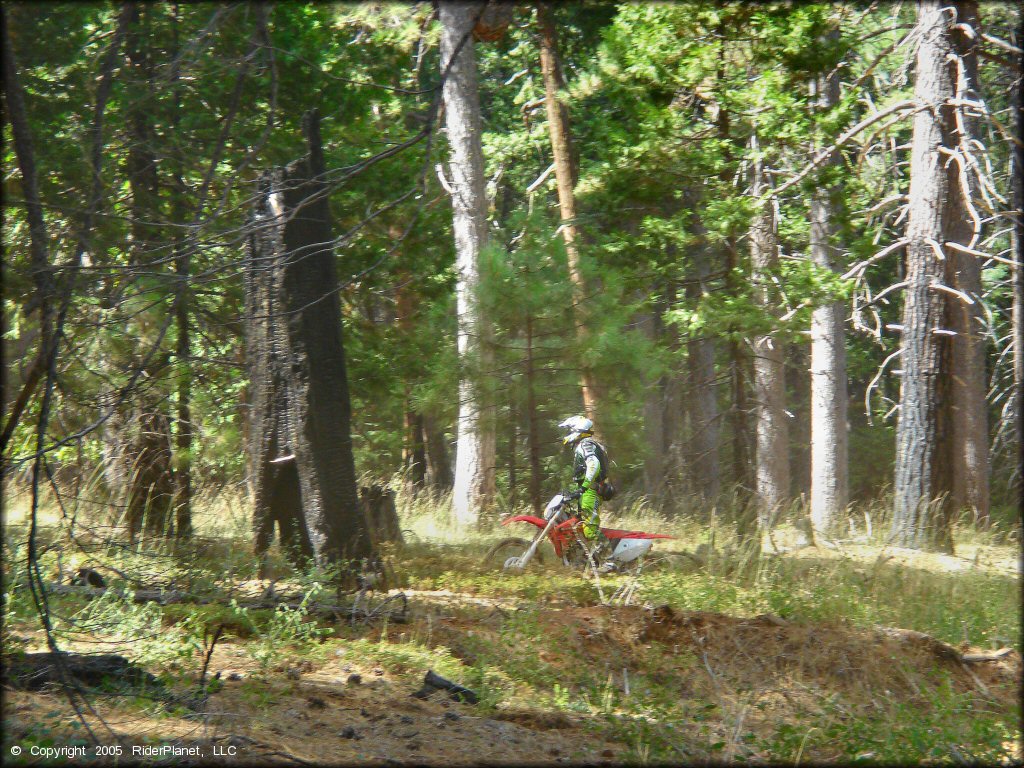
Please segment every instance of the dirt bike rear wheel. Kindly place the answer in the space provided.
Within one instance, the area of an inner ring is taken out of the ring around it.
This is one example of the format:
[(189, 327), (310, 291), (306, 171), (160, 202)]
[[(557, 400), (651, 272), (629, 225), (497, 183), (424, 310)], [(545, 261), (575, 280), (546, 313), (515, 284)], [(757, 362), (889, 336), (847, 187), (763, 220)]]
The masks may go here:
[[(488, 550), (481, 561), (486, 565), (503, 565), (507, 558), (522, 555), (532, 543), (530, 540), (518, 537), (509, 537), (499, 541)], [(544, 559), (543, 553), (539, 547), (533, 556), (538, 562), (543, 563)]]

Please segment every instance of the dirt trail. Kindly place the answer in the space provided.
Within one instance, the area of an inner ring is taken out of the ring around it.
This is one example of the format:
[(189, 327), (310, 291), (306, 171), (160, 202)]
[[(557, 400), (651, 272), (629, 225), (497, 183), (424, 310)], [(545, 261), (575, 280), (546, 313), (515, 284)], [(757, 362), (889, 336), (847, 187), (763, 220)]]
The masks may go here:
[[(560, 664), (590, 664), (611, 671), (623, 696), (628, 675), (633, 681), (629, 697), (647, 696), (643, 680), (657, 679), (672, 688), (678, 701), (717, 705), (722, 721), (708, 724), (727, 735), (738, 715), (745, 728), (766, 733), (779, 724), (832, 708), (848, 712), (881, 711), (879, 702), (912, 701), (922, 704), (941, 679), (998, 707), (1013, 707), (1021, 685), (1021, 657), (1015, 650), (996, 660), (965, 665), (949, 648), (914, 633), (889, 632), (837, 624), (801, 624), (766, 615), (747, 619), (706, 612), (675, 611), (670, 608), (548, 606), (535, 612), (540, 633), (551, 642), (529, 650), (556, 671)], [(539, 710), (483, 710), (449, 700), (440, 691), (428, 700), (415, 699), (409, 670), (389, 669), (383, 662), (342, 657), (345, 639), (328, 640), (328, 652), (317, 661), (282, 662), (263, 682), (253, 675), (255, 664), (240, 643), (221, 643), (209, 668), (220, 673), (225, 685), (209, 699), (207, 716), (198, 720), (129, 710), (107, 699), (96, 702), (115, 730), (136, 744), (144, 739), (204, 744), (209, 759), (213, 746), (235, 749), (235, 757), (217, 757), (217, 764), (384, 764), (473, 765), (502, 763), (599, 764), (622, 762), (628, 746), (603, 740), (586, 716)], [(499, 642), (502, 624), (516, 609), (496, 610), (493, 600), (458, 611), (436, 610), (438, 595), (422, 595), (411, 623), (400, 630), (423, 638), (428, 623), (432, 643), (471, 664), (472, 650), (462, 646), (471, 633), (478, 642)], [(5, 715), (14, 729), (67, 707), (58, 693), (16, 693), (9, 695)], [(388, 634), (398, 640), (396, 626)]]

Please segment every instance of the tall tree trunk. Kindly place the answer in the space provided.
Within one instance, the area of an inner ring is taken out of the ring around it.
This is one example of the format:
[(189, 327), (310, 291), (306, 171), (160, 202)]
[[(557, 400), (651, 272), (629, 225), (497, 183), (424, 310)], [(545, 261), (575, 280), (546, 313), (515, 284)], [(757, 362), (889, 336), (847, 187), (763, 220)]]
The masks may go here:
[(507, 484), (508, 490), (507, 503), (508, 509), (512, 510), (516, 509), (518, 501), (518, 485), (519, 481), (517, 456), (519, 439), (519, 426), (516, 394), (513, 388), (509, 388), (508, 417), (507, 449), (506, 466), (508, 480)]
[[(687, 344), (688, 392), (687, 398), (690, 428), (689, 450), (691, 455), (689, 462), (697, 492), (707, 502), (715, 502), (720, 492), (720, 472), (718, 454), (720, 434), (715, 364), (715, 346), (711, 337), (690, 338)], [(693, 272), (686, 286), (686, 295), (691, 302), (696, 302), (703, 294), (711, 271), (710, 252), (706, 237), (706, 230), (698, 214), (692, 216), (693, 232), (699, 239), (692, 251)]]
[(536, 514), (540, 513), (542, 504), (541, 495), (541, 480), (540, 449), (535, 381), (535, 370), (533, 354), (533, 316), (527, 312), (526, 323), (526, 368), (525, 375), (527, 391), (527, 407), (529, 470), (529, 495), (532, 508)]
[[(1024, 484), (1024, 451), (1024, 143), (1016, 142), (1013, 148), (1013, 196), (1014, 222), (1012, 284), (1011, 328), (1013, 351), (1013, 377), (1014, 387), (1012, 412), (1014, 421), (1018, 455), (1018, 470), (1017, 475), (1018, 491)], [(1022, 94), (1022, 75), (1018, 74), (1012, 96), (1018, 138), (1024, 137), (1024, 98)], [(1018, 48), (1024, 45), (1024, 13), (1019, 22), (1015, 44)], [(1024, 54), (1018, 58), (1024, 69)]]
[[(643, 430), (645, 447), (643, 468), (644, 492), (652, 502), (659, 503), (664, 497), (666, 475), (665, 397), (666, 377), (662, 374), (655, 379), (644, 381), (643, 410)], [(653, 344), (658, 343), (662, 330), (660, 307), (654, 306), (650, 311), (637, 318), (637, 325), (642, 329)]]
[[(976, 256), (947, 248), (947, 256), (953, 269), (951, 285), (970, 298), (971, 303), (961, 299), (948, 299), (949, 329), (957, 334), (951, 338), (951, 399), (954, 460), (951, 495), (952, 511), (970, 509), (978, 527), (987, 528), (989, 524), (989, 447), (984, 316), (981, 309), (982, 300), (981, 267)], [(953, 85), (958, 100), (981, 101), (976, 45), (981, 35), (976, 2), (967, 0), (955, 4), (958, 22), (950, 31), (953, 47), (959, 58)], [(976, 197), (977, 185), (976, 174), (965, 164), (962, 175), (956, 161), (950, 166), (949, 198), (947, 202), (946, 239), (978, 250), (981, 237), (980, 213), (971, 214), (971, 199)], [(957, 105), (955, 136), (961, 147), (970, 148), (977, 134), (976, 126), (969, 110)]]
[[(756, 401), (756, 487), (759, 526), (764, 532), (770, 529), (779, 510), (788, 501), (790, 483), (788, 425), (785, 409), (785, 378), (783, 345), (772, 333), (753, 338), (754, 397)], [(778, 305), (769, 275), (779, 262), (774, 200), (768, 198), (755, 213), (750, 232), (752, 266), (755, 283), (758, 287), (757, 298), (766, 313)], [(767, 191), (760, 160), (755, 162), (755, 177), (752, 194), (758, 197)]]
[[(129, 530), (133, 537), (140, 531), (144, 519), (147, 535), (168, 535), (173, 527), (174, 479), (172, 465), (171, 420), (165, 411), (167, 407), (161, 386), (140, 388), (131, 408), (133, 412), (118, 439), (130, 443), (124, 447), (124, 460), (128, 462), (127, 519)], [(134, 96), (129, 92), (130, 103), (129, 122), (132, 140), (128, 152), (127, 170), (131, 199), (131, 260), (133, 267), (149, 271), (148, 262), (160, 255), (162, 229), (153, 223), (160, 218), (159, 177), (150, 112), (142, 106), (153, 97), (153, 73), (148, 47), (148, 31), (141, 4), (132, 4), (126, 46), (127, 55), (133, 74)], [(138, 336), (145, 339), (145, 328), (154, 320), (153, 311), (138, 313), (130, 325), (136, 325)], [(150, 381), (158, 381), (165, 361), (164, 355), (157, 355), (146, 373)]]
[(338, 564), (373, 555), (373, 545), (358, 497), (351, 434), (351, 410), (341, 324), (341, 309), (334, 261), (333, 240), (318, 114), (314, 110), (303, 117), (310, 154), (286, 168), (283, 200), (290, 217), (284, 228), (285, 265), (283, 279), (289, 343), (289, 414), (307, 531), (317, 562)]
[(254, 521), (257, 553), (262, 554), (270, 542), (275, 521), (281, 529), (282, 543), (312, 553), (319, 565), (339, 565), (347, 575), (360, 559), (374, 555), (374, 545), (357, 491), (350, 427), (350, 405), (327, 190), (318, 115), (314, 110), (303, 118), (310, 153), (281, 171), (272, 172), (264, 183), (251, 238), (253, 246), (247, 272), (248, 330), (253, 378), (253, 404), (257, 478)]
[[(844, 323), (845, 319), (845, 304), (840, 300), (813, 309), (811, 325), (811, 350), (810, 373), (811, 399), (811, 473), (810, 506), (811, 523), (815, 534), (830, 538), (840, 532), (849, 498), (848, 483), (848, 441), (847, 420), (848, 398)], [(836, 250), (831, 241), (833, 236), (833, 212), (832, 198), (836, 193), (835, 188), (818, 186), (812, 196), (810, 206), (810, 249), (812, 261), (821, 268), (835, 271), (838, 267)], [(834, 75), (827, 77), (819, 77), (813, 82), (818, 110), (825, 113), (839, 102), (839, 79)], [(826, 162), (826, 168), (835, 165), (838, 158), (834, 153)]]
[[(665, 486), (664, 492), (675, 498), (693, 486), (687, 435), (690, 403), (686, 400), (685, 383), (687, 375), (684, 362), (680, 361), (667, 375), (663, 393), (664, 409), (663, 450), (665, 455), (663, 469)], [(674, 327), (666, 330), (667, 341), (673, 352), (673, 357), (678, 360), (682, 355), (678, 332)], [(666, 306), (674, 306), (675, 302), (673, 297)]]
[[(425, 486), (426, 470), (426, 458), (423, 422), (423, 416), (408, 408), (404, 415), (405, 445), (403, 449), (403, 465), (409, 473), (409, 484), (414, 495)], [(407, 392), (405, 398), (407, 402), (409, 397)]]
[[(403, 388), (404, 421), (403, 458), (403, 468), (407, 474), (406, 481), (413, 496), (424, 487), (426, 475), (426, 460), (423, 427), (423, 417), (411, 407), (411, 383), (407, 378)], [(416, 298), (413, 292), (411, 274), (401, 270), (396, 276), (396, 319), (399, 331), (404, 338), (409, 338), (415, 327), (415, 308)], [(402, 232), (395, 227), (390, 232), (392, 238), (397, 241)]]
[(953, 58), (948, 9), (937, 4), (923, 3), (918, 6), (918, 30), (920, 34), (915, 82), (915, 99), (930, 108), (915, 113), (911, 154), (909, 207), (907, 223), (907, 267), (901, 351), (903, 372), (897, 429), (894, 492), (893, 540), (901, 546), (952, 551), (947, 486), (952, 470), (950, 465), (951, 437), (947, 416), (949, 345), (943, 322), (946, 318), (946, 295), (934, 286), (945, 282), (948, 259), (939, 257), (944, 237), (944, 202), (950, 194), (950, 177), (939, 148), (954, 149), (952, 109), (947, 100), (955, 93), (949, 63)]
[(250, 471), (252, 475), (254, 550), (261, 561), (273, 540), (275, 524), (279, 530), (281, 543), (286, 555), (295, 563), (313, 555), (302, 510), (302, 499), (289, 426), (286, 382), (288, 357), (288, 339), (283, 311), (282, 281), (283, 225), (285, 214), (281, 197), (281, 171), (275, 170), (262, 176), (255, 215), (251, 223), (245, 269), (245, 341), (249, 386), (249, 436)]
[[(190, 538), (192, 533), (192, 453), (193, 431), (191, 411), (191, 388), (192, 376), (189, 292), (191, 265), (191, 257), (183, 236), (174, 236), (175, 266), (178, 283), (175, 305), (177, 340), (176, 350), (178, 398), (176, 420), (175, 455), (175, 531), (178, 539)], [(172, 188), (171, 214), (173, 225), (180, 226), (186, 223), (185, 189), (181, 146), (174, 146), (175, 169)], [(172, 131), (177, 138), (181, 112), (181, 95), (178, 72), (176, 67), (171, 78), (174, 98)], [(178, 55), (180, 48), (178, 36), (179, 10), (178, 4), (174, 2), (174, 56)]]
[(434, 493), (445, 493), (452, 490), (453, 484), (453, 474), (449, 454), (449, 444), (445, 437), (443, 428), (431, 414), (423, 414), (423, 429), (425, 440), (425, 447), (427, 470), (427, 482)]
[[(746, 537), (748, 506), (753, 497), (754, 481), (751, 470), (754, 464), (751, 458), (751, 434), (749, 422), (750, 406), (747, 389), (749, 361), (747, 351), (741, 342), (734, 338), (729, 338), (728, 347), (730, 394), (730, 406), (728, 417), (731, 435), (731, 449), (732, 481), (734, 485), (738, 516), (738, 531), (742, 539)], [(731, 183), (734, 173), (731, 168), (733, 159), (730, 115), (725, 105), (719, 104), (716, 120), (716, 132), (723, 146), (723, 168), (719, 175), (719, 181), (725, 184)], [(741, 259), (735, 236), (730, 234), (724, 241), (725, 287), (728, 294), (737, 295), (740, 291), (740, 283), (744, 278), (741, 267)], [(718, 76), (720, 83), (724, 78), (724, 63), (720, 62)], [(724, 58), (724, 44), (720, 55)]]
[[(560, 230), (565, 243), (579, 347), (582, 351), (588, 349), (584, 310), (587, 292), (580, 266), (579, 237), (574, 190), (578, 180), (578, 171), (573, 154), (571, 131), (567, 106), (562, 97), (565, 87), (558, 50), (557, 33), (551, 11), (545, 2), (537, 4), (537, 14), (541, 35), (540, 58), (545, 90), (545, 101), (548, 129), (554, 162), (561, 221)], [(587, 417), (596, 421), (598, 398), (593, 374), (584, 358), (580, 378), (583, 406)]]
[(463, 369), (460, 377), (458, 429), (453, 497), (453, 517), (461, 526), (479, 522), (481, 511), (492, 504), (495, 494), (495, 430), (493, 404), (482, 379), (490, 364), (492, 354), (488, 321), (481, 313), (476, 294), (480, 279), (481, 253), (487, 241), (486, 225), (487, 209), (481, 136), (479, 97), (472, 30), (484, 7), (484, 3), (440, 2), (439, 14), (442, 27), (440, 64), (442, 73), (446, 73), (443, 86), (446, 126), (451, 152), (450, 164), (457, 277), (458, 352)]
[(24, 101), (24, 92), (18, 77), (18, 69), (8, 30), (8, 12), (5, 7), (2, 11), (2, 25), (3, 83), (5, 116), (10, 123), (14, 149), (21, 175), (21, 184), (29, 235), (30, 270), (36, 293), (35, 303), (39, 312), (39, 346), (36, 360), (27, 373), (19, 395), (13, 403), (0, 436), (0, 453), (6, 461), (6, 448), (34, 390), (43, 376), (52, 353), (53, 334), (56, 317), (56, 285), (48, 245), (49, 240), (39, 190), (33, 141)]
[[(749, 370), (749, 356), (742, 343), (731, 338), (728, 343), (729, 365), (730, 407), (728, 415), (731, 435), (731, 450), (732, 478), (735, 488), (737, 504), (742, 507), (747, 505), (753, 499), (754, 485), (752, 453), (752, 441), (749, 415), (751, 408), (748, 392)], [(734, 264), (739, 260), (734, 258), (737, 254), (734, 247), (727, 247), (728, 264)], [(726, 279), (727, 286), (736, 278)], [(731, 271), (738, 268), (730, 265), (730, 273), (737, 274)]]

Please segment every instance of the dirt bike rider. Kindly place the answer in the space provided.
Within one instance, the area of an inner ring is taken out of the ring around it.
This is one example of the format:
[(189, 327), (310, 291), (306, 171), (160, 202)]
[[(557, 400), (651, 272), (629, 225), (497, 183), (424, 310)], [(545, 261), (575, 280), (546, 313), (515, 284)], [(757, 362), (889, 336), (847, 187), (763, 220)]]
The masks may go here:
[[(567, 432), (562, 440), (563, 445), (572, 448), (574, 452), (573, 478), (580, 489), (569, 497), (580, 499), (582, 530), (584, 537), (590, 546), (595, 560), (609, 557), (612, 550), (611, 543), (600, 530), (599, 510), (601, 499), (598, 493), (598, 485), (608, 477), (608, 461), (606, 449), (593, 438), (593, 421), (583, 416), (574, 416), (564, 420), (558, 426)], [(614, 563), (609, 560), (598, 569), (603, 573), (614, 569)]]

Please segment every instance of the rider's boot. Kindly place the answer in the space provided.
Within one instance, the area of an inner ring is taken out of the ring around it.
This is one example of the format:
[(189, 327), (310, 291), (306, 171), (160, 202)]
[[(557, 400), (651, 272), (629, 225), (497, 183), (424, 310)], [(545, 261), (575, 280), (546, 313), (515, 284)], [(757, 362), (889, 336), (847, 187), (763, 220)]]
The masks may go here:
[[(615, 571), (617, 566), (611, 558), (611, 554), (613, 550), (613, 546), (611, 542), (600, 530), (594, 540), (594, 545), (592, 549), (592, 559), (597, 572), (603, 574)], [(599, 565), (597, 564), (604, 560), (603, 564)]]

